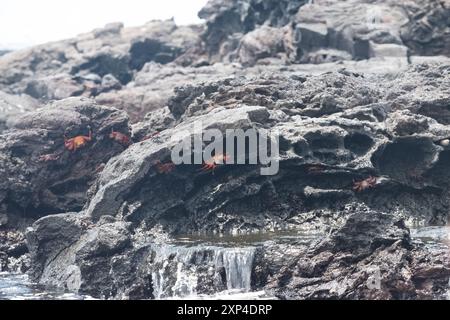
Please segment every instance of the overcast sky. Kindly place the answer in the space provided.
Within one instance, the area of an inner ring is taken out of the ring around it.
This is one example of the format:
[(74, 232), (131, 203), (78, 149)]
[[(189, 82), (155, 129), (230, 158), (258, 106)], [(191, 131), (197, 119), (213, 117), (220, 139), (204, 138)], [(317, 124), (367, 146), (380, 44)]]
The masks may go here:
[(202, 22), (197, 16), (198, 12), (208, 0), (0, 0), (0, 49), (5, 48), (16, 49), (35, 44), (68, 38), (104, 25), (111, 22), (122, 21), (127, 26), (141, 25), (152, 19), (167, 19), (174, 17), (177, 24), (188, 24)]

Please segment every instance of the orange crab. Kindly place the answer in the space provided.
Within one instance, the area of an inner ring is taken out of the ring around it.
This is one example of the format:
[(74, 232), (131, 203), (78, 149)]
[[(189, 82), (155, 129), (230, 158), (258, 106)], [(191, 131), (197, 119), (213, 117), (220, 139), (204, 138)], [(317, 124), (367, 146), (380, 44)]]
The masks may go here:
[(160, 132), (158, 131), (156, 131), (156, 132), (146, 136), (141, 139), (140, 138), (140, 142), (142, 142), (153, 138), (157, 136), (157, 134), (158, 136)]
[(101, 173), (104, 169), (106, 165), (105, 163), (102, 163), (96, 166), (95, 173)]
[(378, 180), (376, 177), (371, 176), (361, 181), (354, 181), (353, 184), (353, 190), (356, 192), (361, 192), (367, 189), (371, 188), (375, 186)]
[(312, 164), (307, 167), (307, 170), (308, 174), (314, 174), (322, 172), (326, 169), (325, 168), (323, 165), (317, 164)]
[(69, 139), (64, 134), (64, 144), (66, 149), (74, 152), (86, 145), (86, 143), (92, 141), (92, 131), (90, 127), (89, 128), (89, 135), (87, 136), (82, 136), (82, 135), (74, 137)]
[(171, 172), (175, 169), (176, 165), (172, 162), (165, 163), (161, 163), (161, 161), (156, 161), (154, 164), (156, 168), (156, 171), (160, 174), (167, 174)]
[(120, 132), (119, 132), (112, 130), (109, 136), (110, 138), (124, 146), (128, 146), (131, 144), (131, 140), (130, 137)]
[(202, 167), (202, 170), (205, 171), (213, 171), (217, 168), (219, 164), (223, 164), (230, 160), (230, 156), (226, 154), (218, 154), (207, 160), (205, 161)]

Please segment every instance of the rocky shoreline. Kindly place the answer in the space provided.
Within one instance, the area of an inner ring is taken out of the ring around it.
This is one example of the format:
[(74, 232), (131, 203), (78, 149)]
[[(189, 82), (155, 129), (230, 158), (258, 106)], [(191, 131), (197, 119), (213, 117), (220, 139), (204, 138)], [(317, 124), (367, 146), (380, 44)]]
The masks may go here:
[[(446, 1), (407, 1), (400, 5), (395, 1), (271, 1), (267, 0), (223, 1), (211, 0), (199, 14), (207, 22), (203, 25), (177, 27), (173, 21), (153, 21), (140, 28), (124, 28), (122, 24), (114, 23), (72, 39), (10, 53), (0, 57), (0, 230), (0, 271), (27, 272), (33, 281), (102, 299), (150, 299), (193, 294), (209, 294), (228, 289), (262, 290), (281, 299), (447, 299), (450, 274), (448, 250), (433, 251), (411, 240), (410, 228), (419, 225), (447, 225), (449, 216), (450, 166), (450, 55), (448, 27), (450, 4)], [(260, 176), (261, 165), (222, 165), (212, 172), (202, 170), (202, 165), (172, 165), (170, 155), (180, 136), (196, 139), (191, 127), (200, 122), (203, 129), (276, 130), (280, 135), (280, 171), (274, 176)], [(173, 244), (181, 235), (240, 235), (263, 234), (282, 230), (293, 230), (322, 236), (306, 243), (295, 239), (287, 243), (272, 240), (233, 249), (207, 244), (197, 247)], [(173, 278), (177, 271), (186, 278)]]

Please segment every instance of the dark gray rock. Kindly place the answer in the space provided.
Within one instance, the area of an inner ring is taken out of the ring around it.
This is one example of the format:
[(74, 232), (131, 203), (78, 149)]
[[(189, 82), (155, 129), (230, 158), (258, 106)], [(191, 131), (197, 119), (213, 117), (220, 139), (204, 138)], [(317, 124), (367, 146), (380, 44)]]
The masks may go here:
[[(399, 45), (403, 44), (399, 36), (401, 26), (409, 20), (401, 7), (391, 3), (387, 3), (380, 1), (367, 1), (351, 0), (349, 1), (334, 1), (330, 2), (316, 1), (300, 8), (296, 16), (295, 23), (296, 32), (300, 34), (298, 44), (299, 49), (305, 54), (328, 47), (348, 52), (354, 60), (367, 59), (374, 56), (389, 56), (389, 53), (378, 51), (376, 55), (373, 48), (383, 44), (394, 44)], [(406, 60), (406, 48), (400, 56)]]
[[(14, 52), (1, 58), (0, 63), (0, 89), (9, 93), (26, 93), (44, 102), (52, 100), (82, 95), (92, 97), (102, 92), (119, 88), (118, 83), (114, 85), (92, 81), (92, 74), (101, 77), (113, 75), (122, 85), (128, 83), (133, 79), (135, 70), (139, 70), (148, 62), (167, 63), (180, 57), (185, 63), (190, 64), (187, 49), (198, 45), (199, 40), (197, 27), (177, 27), (171, 19), (166, 21), (151, 21), (142, 27), (124, 28), (122, 24), (115, 23), (71, 39), (52, 43)], [(187, 57), (181, 57), (185, 52)]]
[(27, 84), (24, 92), (34, 98), (38, 99), (42, 101), (59, 100), (67, 98), (74, 96), (80, 96), (84, 92), (85, 88), (82, 84), (77, 83), (72, 77), (66, 74), (62, 74), (58, 75), (53, 75), (37, 79), (38, 80), (30, 80)]
[(27, 245), (22, 231), (16, 230), (6, 230), (5, 227), (0, 224), (0, 272), (25, 273), (30, 267), (30, 260)]
[[(139, 291), (136, 270), (139, 265), (132, 257), (139, 256), (142, 252), (130, 250), (131, 241), (128, 224), (111, 218), (105, 217), (95, 226), (87, 219), (81, 215), (72, 213), (50, 216), (40, 219), (27, 230), (27, 242), (30, 249), (33, 264), (29, 273), (33, 280), (45, 285), (54, 286), (77, 292), (84, 292), (93, 296), (106, 298), (119, 296), (119, 290), (126, 290), (126, 295), (122, 292), (123, 296), (133, 298), (133, 291)], [(136, 297), (142, 298), (146, 295), (142, 293)]]
[(348, 210), (353, 211), (343, 225), (332, 232), (329, 237), (311, 247), (293, 245), (268, 247), (260, 257), (258, 275), (261, 282), (261, 273), (268, 277), (268, 289), (273, 291), (278, 298), (287, 299), (414, 299), (446, 298), (447, 284), (450, 273), (448, 262), (440, 263), (436, 261), (434, 273), (426, 288), (420, 280), (430, 269), (422, 260), (426, 251), (421, 248), (411, 252), (412, 244), (408, 231), (402, 220), (397, 220), (394, 215), (381, 213), (356, 206)]
[(163, 65), (153, 62), (148, 62), (140, 71), (136, 73), (134, 83), (124, 87), (120, 90), (113, 90), (101, 93), (95, 98), (98, 103), (115, 107), (119, 109), (124, 110), (130, 115), (130, 118), (133, 123), (141, 122), (147, 113), (156, 111), (167, 106), (175, 88), (183, 86), (187, 83), (201, 83), (207, 81), (212, 78), (224, 78), (242, 69), (232, 65), (216, 64), (211, 66), (193, 67), (188, 67), (182, 68), (174, 63)]
[[(164, 225), (170, 232), (211, 231), (227, 232), (236, 228), (246, 231), (264, 229), (273, 224), (281, 226), (306, 220), (322, 225), (323, 211), (339, 212), (343, 205), (356, 200), (364, 202), (372, 208), (389, 212), (396, 207), (396, 212), (410, 221), (444, 224), (446, 220), (447, 198), (439, 195), (449, 192), (441, 171), (446, 160), (446, 150), (437, 142), (449, 135), (448, 129), (433, 119), (417, 113), (417, 103), (404, 99), (401, 94), (412, 95), (411, 90), (403, 91), (397, 88), (409, 83), (406, 77), (395, 79), (383, 86), (374, 86), (372, 81), (380, 81), (344, 71), (296, 80), (280, 76), (271, 76), (252, 79), (238, 78), (179, 88), (170, 102), (169, 108), (177, 119), (167, 118), (168, 125), (164, 125), (167, 110), (150, 117), (141, 124), (135, 126), (135, 134), (139, 139), (150, 134), (157, 128), (166, 129), (151, 140), (133, 146), (107, 164), (96, 186), (96, 192), (86, 207), (86, 212), (96, 220), (104, 214), (123, 216), (137, 225), (145, 221), (149, 227), (157, 223)], [(281, 168), (278, 175), (271, 177), (259, 175), (259, 166), (226, 166), (213, 175), (199, 172), (200, 166), (180, 165), (170, 174), (160, 175), (155, 168), (155, 163), (170, 161), (170, 150), (174, 145), (170, 138), (192, 125), (196, 121), (203, 121), (204, 127), (229, 128), (275, 128), (280, 132)], [(445, 72), (432, 73), (443, 66), (437, 66), (409, 72), (420, 83), (431, 82), (435, 92), (445, 91), (448, 77)], [(371, 176), (377, 177), (376, 187), (362, 192), (352, 192), (354, 181), (360, 181)], [(416, 91), (416, 99), (426, 99), (432, 95), (422, 96)], [(392, 90), (401, 95), (393, 98)], [(250, 201), (259, 206), (247, 206)], [(405, 113), (414, 114), (406, 118)], [(307, 214), (304, 218), (299, 212)]]
[(0, 133), (5, 130), (12, 126), (12, 125), (16, 119), (26, 112), (33, 111), (38, 108), (39, 104), (36, 100), (29, 96), (24, 94), (19, 96), (15, 95), (8, 94), (0, 91)]
[[(24, 217), (37, 217), (49, 214), (82, 209), (86, 199), (86, 192), (92, 182), (96, 178), (98, 166), (123, 150), (125, 147), (109, 139), (110, 130), (120, 131), (129, 136), (128, 118), (124, 113), (112, 108), (98, 106), (91, 100), (83, 98), (69, 98), (49, 105), (37, 111), (24, 115), (14, 123), (14, 127), (0, 136), (0, 156), (2, 160), (0, 166), (0, 171), (5, 178), (0, 187), (0, 194), (1, 212)], [(68, 151), (64, 145), (64, 135), (69, 139), (79, 135), (87, 136), (90, 128), (94, 138), (77, 151)]]
[(206, 24), (207, 28), (203, 34), (203, 38), (206, 43), (208, 53), (213, 57), (222, 57), (227, 54), (230, 49), (233, 49), (233, 38), (239, 34), (243, 35), (251, 31), (255, 30), (257, 26), (264, 25), (275, 27), (282, 27), (292, 21), (300, 6), (308, 2), (304, 0), (286, 1), (259, 0), (241, 1), (229, 1), (225, 4), (219, 0), (210, 0), (206, 5), (199, 13), (199, 17), (206, 20)]
[[(160, 291), (155, 291), (155, 270), (162, 270), (153, 247), (155, 229), (160, 228), (171, 236), (200, 231), (222, 233), (260, 231), (292, 227), (331, 235), (316, 245), (267, 243), (259, 249), (253, 264), (252, 288), (269, 290), (281, 298), (412, 299), (442, 297), (449, 270), (441, 255), (433, 256), (425, 249), (412, 243), (403, 219), (408, 222), (446, 224), (449, 190), (446, 170), (449, 130), (443, 117), (436, 117), (437, 110), (442, 110), (449, 79), (446, 65), (421, 65), (395, 77), (390, 76), (361, 74), (345, 70), (314, 76), (268, 74), (234, 78), (185, 86), (176, 90), (167, 108), (151, 114), (141, 123), (134, 125), (135, 138), (139, 140), (157, 130), (162, 132), (130, 147), (109, 161), (90, 191), (87, 204), (80, 215), (62, 216), (77, 233), (60, 254), (57, 249), (38, 255), (40, 248), (46, 248), (45, 236), (33, 244), (33, 240), (47, 233), (34, 226), (29, 237), (34, 279), (42, 283), (55, 285), (100, 297), (160, 297)], [(180, 133), (189, 136), (195, 121), (201, 121), (204, 128), (217, 128), (222, 131), (229, 128), (277, 128), (280, 134), (280, 172), (274, 176), (261, 176), (257, 165), (219, 167), (214, 173), (200, 171), (202, 165), (181, 165), (166, 173), (158, 172), (157, 163), (170, 163), (170, 149), (180, 141), (170, 139)], [(354, 189), (355, 182), (376, 176), (375, 185), (359, 192)], [(213, 288), (220, 288), (220, 281), (208, 283), (203, 280), (200, 292), (210, 293)], [(174, 262), (164, 269), (168, 275), (174, 272)], [(140, 232), (151, 234), (145, 241), (138, 240)], [(207, 251), (201, 251), (200, 257), (208, 257)], [(427, 273), (433, 276), (424, 283)], [(168, 276), (167, 283), (176, 281)], [(207, 272), (199, 271), (202, 278)], [(210, 275), (204, 279), (217, 279)]]
[[(205, 128), (215, 127), (224, 130), (228, 128), (249, 128), (255, 118), (261, 117), (260, 113), (268, 115), (267, 109), (260, 107), (243, 107), (237, 110), (217, 110), (214, 117), (210, 115), (201, 116), (181, 124), (173, 129), (161, 132), (156, 138), (131, 146), (127, 151), (107, 164), (97, 185), (97, 191), (91, 202), (87, 206), (86, 213), (95, 220), (100, 218), (106, 211), (111, 215), (117, 215), (120, 209), (123, 215), (133, 215), (132, 220), (139, 224), (143, 219), (153, 220), (156, 216), (165, 216), (170, 210), (195, 210), (195, 198), (184, 204), (179, 198), (182, 193), (191, 192), (193, 186), (190, 180), (197, 170), (194, 165), (173, 176), (174, 180), (170, 183), (172, 191), (163, 186), (171, 177), (166, 175), (156, 174), (154, 165), (156, 161), (166, 162), (170, 160), (170, 149), (179, 142), (171, 139), (174, 134), (191, 129), (195, 120), (202, 121)], [(149, 192), (148, 201), (137, 205), (136, 201), (140, 202), (143, 195)], [(140, 208), (137, 212), (128, 212), (135, 204)], [(197, 197), (208, 196), (205, 192), (198, 192)], [(175, 224), (181, 227), (185, 222), (181, 220)], [(134, 170), (125, 172), (124, 168), (130, 169), (131, 163)], [(153, 201), (158, 199), (162, 201), (156, 205)], [(136, 185), (140, 185), (139, 190), (134, 190)], [(129, 204), (124, 207), (124, 200)], [(201, 222), (196, 220), (196, 224)], [(157, 188), (153, 186), (162, 186)], [(147, 208), (151, 210), (146, 212)], [(173, 227), (177, 228), (174, 223)], [(177, 188), (173, 188), (176, 184)], [(186, 218), (190, 219), (186, 214)]]
[(411, 49), (413, 54), (424, 55), (450, 55), (449, 34), (448, 29), (450, 14), (450, 4), (444, 0), (439, 1), (431, 1), (427, 2), (415, 1), (410, 1), (405, 4), (404, 8), (410, 18), (409, 22), (401, 28), (401, 37), (404, 43)]
[[(329, 235), (317, 243), (271, 241), (245, 252), (245, 273), (253, 276), (245, 289), (267, 289), (280, 298), (407, 299), (442, 298), (448, 288), (449, 264), (443, 252), (434, 253), (412, 241), (406, 225), (448, 223), (450, 145), (450, 67), (443, 57), (433, 57), (439, 64), (418, 64), (408, 68), (408, 64), (427, 59), (410, 55), (447, 54), (447, 3), (431, 0), (421, 7), (415, 0), (404, 3), (362, 0), (332, 1), (212, 0), (200, 13), (206, 25), (177, 27), (172, 20), (148, 22), (144, 27), (126, 28), (118, 22), (71, 39), (8, 54), (0, 58), (0, 85), (9, 113), (1, 120), (0, 151), (0, 172), (5, 178), (0, 185), (0, 230), (20, 232), (40, 217), (27, 232), (28, 256), (22, 237), (0, 235), (6, 244), (0, 247), (0, 266), (9, 270), (26, 270), (30, 258), (33, 281), (103, 298), (161, 298), (188, 291), (207, 294), (229, 288), (225, 265), (227, 250), (217, 247), (183, 248), (167, 243), (179, 235), (200, 232), (208, 235), (292, 229)], [(280, 170), (276, 176), (261, 176), (261, 165), (221, 165), (212, 172), (204, 172), (201, 164), (172, 166), (170, 152), (184, 137), (194, 138), (193, 125), (201, 120), (203, 128), (275, 130), (280, 134)], [(64, 138), (88, 134), (90, 126), (94, 139), (73, 153), (64, 148)], [(58, 100), (39, 110), (17, 119), (18, 106), (37, 101)], [(180, 264), (195, 273), (196, 284), (176, 283)], [(111, 131), (121, 132), (132, 142), (111, 140)]]
[(237, 60), (244, 65), (254, 65), (259, 60), (270, 57), (274, 57), (278, 56), (283, 57), (279, 54), (284, 53), (286, 62), (291, 57), (294, 61), (296, 53), (292, 43), (289, 46), (289, 41), (291, 41), (289, 32), (290, 28), (276, 28), (264, 26), (248, 33), (242, 37), (237, 50)]

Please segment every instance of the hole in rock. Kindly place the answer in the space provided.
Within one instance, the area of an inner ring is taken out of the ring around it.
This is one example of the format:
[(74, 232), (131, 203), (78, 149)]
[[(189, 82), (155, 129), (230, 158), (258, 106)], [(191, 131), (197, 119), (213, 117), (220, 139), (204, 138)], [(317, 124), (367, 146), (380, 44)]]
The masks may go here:
[(358, 133), (354, 133), (345, 137), (344, 142), (344, 144), (345, 148), (349, 150), (358, 155), (362, 155), (366, 153), (374, 144), (373, 140), (368, 136), (364, 134)]
[(333, 135), (326, 135), (320, 136), (316, 134), (312, 134), (308, 135), (308, 133), (305, 137), (310, 145), (311, 149), (315, 150), (322, 149), (338, 149), (340, 145), (340, 141), (339, 141), (338, 137), (337, 137)]
[(428, 139), (408, 138), (404, 138), (388, 144), (376, 152), (372, 158), (372, 162), (379, 170), (382, 175), (387, 175), (394, 179), (404, 182), (419, 179), (422, 175), (435, 156), (437, 150), (432, 141)]
[(77, 67), (72, 70), (72, 73), (75, 74), (82, 70), (88, 70), (93, 73), (97, 74), (102, 77), (108, 74), (112, 74), (116, 78), (123, 84), (126, 84), (131, 81), (132, 77), (131, 73), (129, 69), (125, 58), (115, 57), (108, 55), (100, 55), (84, 63)]
[(140, 70), (147, 62), (154, 61), (158, 63), (165, 64), (171, 62), (180, 54), (180, 50), (177, 48), (171, 47), (164, 44), (157, 40), (151, 39), (145, 39), (147, 40), (135, 42), (132, 46), (130, 50), (131, 59), (130, 60), (130, 69)]

